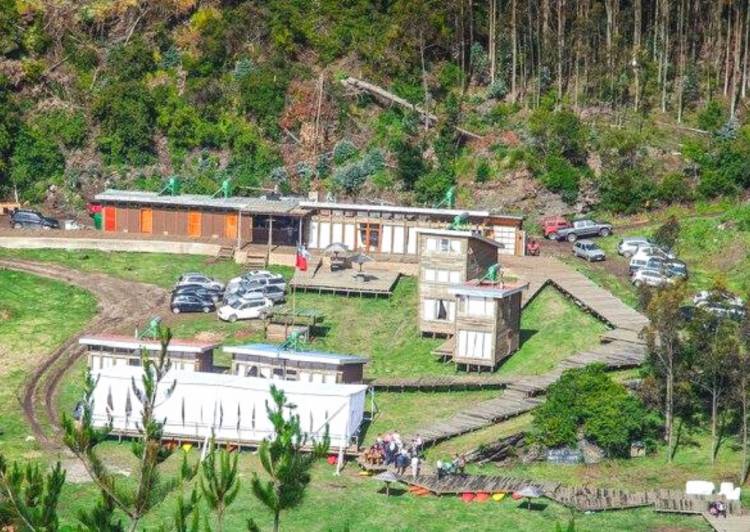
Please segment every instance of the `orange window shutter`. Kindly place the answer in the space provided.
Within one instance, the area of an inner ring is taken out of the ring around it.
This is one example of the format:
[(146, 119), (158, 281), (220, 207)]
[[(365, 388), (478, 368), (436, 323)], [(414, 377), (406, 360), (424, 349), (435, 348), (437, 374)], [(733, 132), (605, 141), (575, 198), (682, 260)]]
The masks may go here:
[(201, 212), (190, 212), (188, 215), (188, 236), (193, 237), (201, 237)]
[(236, 214), (227, 214), (225, 217), (225, 237), (228, 238), (232, 238), (232, 239), (237, 237), (237, 227), (238, 219)]
[(115, 207), (104, 207), (103, 210), (104, 223), (104, 227), (105, 231), (109, 232), (113, 232), (117, 230), (116, 223), (116, 211)]
[(151, 209), (142, 209), (140, 219), (141, 217), (140, 224), (142, 233), (152, 233), (153, 221), (153, 215)]

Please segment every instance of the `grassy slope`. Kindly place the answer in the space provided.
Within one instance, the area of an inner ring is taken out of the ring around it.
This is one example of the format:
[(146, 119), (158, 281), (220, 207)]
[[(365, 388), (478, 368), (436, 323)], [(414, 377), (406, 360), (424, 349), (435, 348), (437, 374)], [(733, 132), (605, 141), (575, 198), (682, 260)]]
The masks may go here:
[[(4, 432), (0, 438), (0, 451), (11, 457), (24, 456), (36, 456), (37, 444), (24, 441), (29, 433), (17, 395), (22, 384), (32, 368), (50, 352), (79, 330), (94, 315), (96, 304), (93, 295), (65, 284), (17, 272), (0, 270), (0, 371), (0, 402), (3, 406), (0, 416), (0, 427)], [(31, 305), (34, 301), (43, 303)]]

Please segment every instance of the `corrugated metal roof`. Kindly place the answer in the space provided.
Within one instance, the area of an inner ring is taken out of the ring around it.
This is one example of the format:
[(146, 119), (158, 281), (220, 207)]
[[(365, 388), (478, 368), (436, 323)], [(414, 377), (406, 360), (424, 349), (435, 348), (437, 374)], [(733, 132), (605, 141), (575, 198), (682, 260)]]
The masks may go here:
[(258, 343), (235, 346), (224, 346), (223, 350), (228, 353), (267, 356), (289, 360), (295, 360), (336, 364), (360, 364), (367, 363), (368, 359), (353, 355), (347, 355), (318, 351), (302, 351), (282, 350), (280, 345), (266, 344), (262, 344)]
[[(78, 340), (81, 345), (100, 346), (137, 350), (144, 349), (151, 351), (159, 351), (161, 348), (161, 341), (149, 339), (139, 339), (124, 335), (91, 335), (82, 337)], [(169, 344), (167, 351), (196, 353), (208, 351), (218, 347), (219, 343), (205, 342), (190, 340), (172, 339)]]
[(460, 295), (475, 296), (489, 298), (504, 298), (528, 288), (528, 283), (523, 282), (517, 283), (493, 284), (489, 283), (485, 284), (477, 280), (473, 280), (463, 284), (450, 286), (448, 290), (452, 295)]
[(499, 213), (495, 214), (490, 211), (486, 210), (448, 209), (384, 205), (362, 204), (327, 202), (305, 201), (300, 201), (300, 207), (312, 209), (332, 209), (355, 210), (387, 212), (409, 214), (419, 214), (440, 215), (452, 217), (466, 213), (471, 217), (499, 217), (516, 220), (522, 220), (524, 217), (507, 215)]
[(174, 196), (170, 195), (161, 195), (155, 192), (133, 191), (109, 189), (95, 196), (96, 201), (133, 203), (148, 204), (205, 207), (238, 210), (271, 214), (282, 213), (291, 213), (299, 204), (299, 200), (294, 198), (283, 198), (276, 200), (259, 197), (212, 197), (207, 195), (183, 194)]

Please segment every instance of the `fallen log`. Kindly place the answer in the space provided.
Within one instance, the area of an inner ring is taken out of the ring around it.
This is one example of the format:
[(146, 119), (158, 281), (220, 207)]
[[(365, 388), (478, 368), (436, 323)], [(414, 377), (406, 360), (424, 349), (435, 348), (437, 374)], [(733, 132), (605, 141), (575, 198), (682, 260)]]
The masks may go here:
[(522, 446), (525, 436), (525, 432), (520, 432), (501, 439), (489, 444), (483, 445), (473, 450), (466, 453), (464, 457), (467, 463), (477, 463), (481, 464), (489, 462), (502, 460), (506, 458), (517, 449), (517, 447)]
[[(388, 104), (395, 104), (419, 114), (426, 123), (430, 126), (436, 125), (438, 117), (434, 114), (424, 109), (420, 106), (412, 103), (381, 87), (365, 81), (352, 77), (347, 77), (341, 81), (343, 85), (350, 88), (367, 92), (379, 100)], [(460, 127), (454, 128), (463, 136), (475, 139), (480, 139), (483, 137)]]

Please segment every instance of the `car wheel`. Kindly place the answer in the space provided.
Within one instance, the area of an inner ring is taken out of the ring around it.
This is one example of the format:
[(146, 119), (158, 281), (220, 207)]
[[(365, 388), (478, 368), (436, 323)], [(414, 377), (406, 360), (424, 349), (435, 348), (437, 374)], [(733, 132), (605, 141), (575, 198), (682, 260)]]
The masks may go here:
[(607, 228), (603, 228), (599, 231), (599, 235), (603, 237), (606, 237), (610, 234), (610, 230)]
[(41, 225), (42, 229), (46, 231), (50, 230), (50, 226), (46, 225)]
[(20, 223), (14, 223), (13, 225), (14, 229), (22, 229), (23, 227), (24, 226)]
[(577, 235), (575, 233), (571, 233), (567, 236), (567, 240), (572, 243), (573, 241), (574, 243), (577, 239)]
[(237, 321), (238, 317), (237, 315), (233, 314), (229, 316), (228, 321), (233, 323)]
[(181, 312), (179, 307), (174, 307), (173, 306), (172, 311), (175, 314), (179, 314)]
[(205, 305), (202, 309), (202, 310), (204, 313), (208, 313), (212, 311), (211, 310), (210, 307), (206, 306)]
[(637, 280), (633, 283), (636, 288), (640, 288), (641, 287), (643, 283), (639, 280)]
[(556, 232), (552, 232), (546, 237), (551, 240), (556, 240), (558, 239), (558, 235)]

